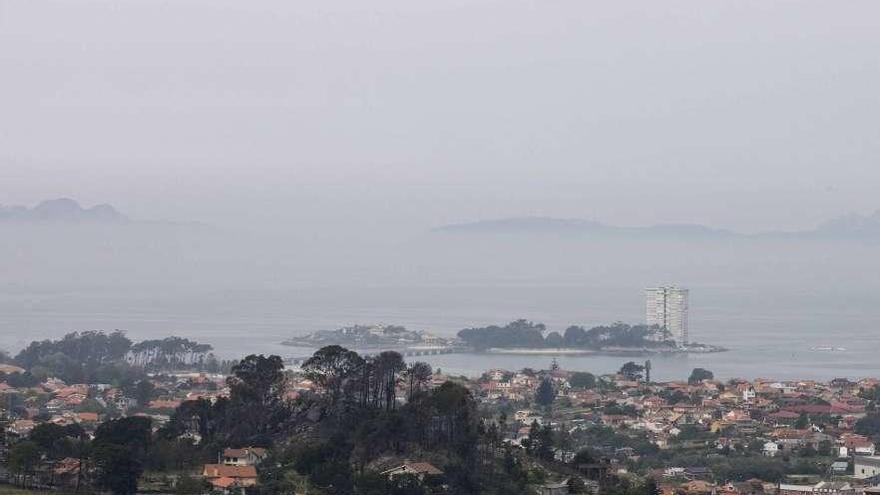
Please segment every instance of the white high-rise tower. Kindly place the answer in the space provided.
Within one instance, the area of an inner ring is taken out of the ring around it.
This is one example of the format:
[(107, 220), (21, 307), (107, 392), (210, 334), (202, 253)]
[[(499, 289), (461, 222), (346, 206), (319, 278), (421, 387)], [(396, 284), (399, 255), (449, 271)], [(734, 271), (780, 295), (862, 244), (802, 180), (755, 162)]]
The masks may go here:
[(678, 345), (686, 345), (689, 339), (688, 330), (688, 308), (689, 290), (681, 288), (668, 286), (645, 289), (646, 297), (646, 324), (651, 325), (657, 325), (668, 330)]

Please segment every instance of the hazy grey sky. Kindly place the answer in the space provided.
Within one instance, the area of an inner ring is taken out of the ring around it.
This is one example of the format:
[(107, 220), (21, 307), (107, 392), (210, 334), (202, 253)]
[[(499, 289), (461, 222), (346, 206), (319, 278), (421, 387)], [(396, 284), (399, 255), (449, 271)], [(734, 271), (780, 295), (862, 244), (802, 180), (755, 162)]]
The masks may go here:
[(846, 211), (880, 209), (880, 3), (873, 1), (646, 1), (632, 2), (472, 0), (413, 1), (47, 0), (0, 0), (0, 203), (33, 203), (47, 197), (72, 196), (87, 204), (111, 202), (132, 216), (236, 223), (286, 220), (305, 230), (317, 225), (425, 228), (442, 223), (514, 215), (592, 217), (615, 223), (699, 222), (743, 230), (804, 227)]

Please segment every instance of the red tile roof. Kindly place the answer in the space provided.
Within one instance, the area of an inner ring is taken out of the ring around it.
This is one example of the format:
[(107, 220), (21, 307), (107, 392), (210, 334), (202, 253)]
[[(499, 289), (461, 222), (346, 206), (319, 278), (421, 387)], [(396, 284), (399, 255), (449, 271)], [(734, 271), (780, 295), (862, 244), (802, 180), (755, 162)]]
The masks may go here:
[(256, 469), (253, 465), (247, 466), (241, 466), (218, 464), (204, 464), (203, 475), (207, 478), (220, 478), (224, 477), (235, 478), (257, 478), (257, 473)]

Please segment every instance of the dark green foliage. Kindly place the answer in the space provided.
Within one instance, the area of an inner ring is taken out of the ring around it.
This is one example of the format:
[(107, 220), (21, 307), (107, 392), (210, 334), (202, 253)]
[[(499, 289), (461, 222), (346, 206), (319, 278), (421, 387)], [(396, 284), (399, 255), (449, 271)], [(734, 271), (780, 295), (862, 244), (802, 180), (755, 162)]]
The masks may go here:
[(277, 356), (249, 355), (232, 368), (233, 375), (226, 380), (230, 388), (230, 396), (228, 401), (216, 407), (225, 409), (226, 442), (238, 445), (262, 445), (270, 443), (272, 436), (282, 431), (289, 414), (283, 396), (285, 379), (282, 359)]
[(40, 379), (34, 376), (29, 372), (21, 373), (16, 373), (6, 374), (0, 371), (0, 382), (5, 382), (10, 386), (16, 388), (28, 388), (37, 386), (40, 382)]
[(60, 459), (74, 454), (76, 450), (76, 443), (85, 436), (84, 430), (77, 424), (62, 426), (52, 423), (41, 423), (34, 427), (29, 436), (29, 440), (37, 445), (41, 453), (50, 459)]
[(493, 326), (478, 328), (465, 329), (458, 332), (458, 337), (468, 344), (478, 349), (485, 349), (493, 347), (530, 347), (539, 348), (544, 346), (543, 332), (547, 329), (543, 324), (537, 324), (521, 319), (510, 323), (503, 327)]
[(302, 367), (308, 377), (329, 392), (331, 401), (334, 405), (341, 398), (343, 390), (349, 382), (362, 377), (364, 373), (370, 372), (363, 369), (366, 363), (358, 354), (338, 345), (331, 345), (322, 348), (315, 352), (313, 356), (306, 361)]
[(728, 458), (713, 467), (713, 472), (716, 478), (720, 479), (736, 481), (745, 481), (754, 478), (774, 482), (778, 481), (783, 478), (786, 473), (786, 468), (782, 461), (759, 456), (754, 457), (738, 458)]
[(426, 495), (426, 490), (421, 481), (417, 476), (410, 474), (397, 476), (388, 481), (388, 485), (387, 493), (390, 495)]
[(645, 371), (645, 367), (634, 362), (631, 361), (624, 364), (620, 369), (619, 373), (629, 380), (637, 381), (641, 381), (643, 379), (643, 375)]
[(633, 405), (625, 404), (620, 404), (616, 402), (611, 402), (603, 407), (602, 410), (603, 413), (609, 415), (623, 415), (635, 417), (639, 414)]
[(221, 398), (214, 404), (205, 399), (201, 399), (183, 402), (173, 414), (170, 421), (159, 433), (162, 438), (176, 438), (189, 430), (201, 436), (204, 442), (213, 443), (222, 435), (226, 422), (226, 411), (228, 399)]
[(691, 403), (691, 397), (683, 391), (677, 389), (673, 391), (665, 390), (661, 391), (659, 395), (669, 403), (672, 404), (683, 403)]
[(619, 322), (609, 325), (595, 327), (587, 330), (579, 326), (572, 326), (566, 329), (563, 336), (565, 347), (588, 348), (599, 349), (605, 347), (654, 347), (669, 345), (670, 335), (663, 329), (656, 326), (638, 325), (629, 325)]
[(571, 462), (575, 466), (586, 464), (592, 464), (596, 461), (595, 457), (593, 453), (590, 449), (586, 448), (578, 451)]
[(578, 495), (583, 494), (587, 492), (586, 484), (582, 478), (575, 476), (569, 479), (567, 485), (569, 494), (574, 495)]
[(145, 468), (156, 471), (177, 471), (189, 469), (208, 462), (216, 462), (216, 452), (205, 452), (204, 446), (194, 444), (191, 440), (183, 438), (179, 439), (169, 439), (160, 437), (154, 439), (150, 447), (149, 454), (146, 459)]
[(552, 404), (556, 396), (556, 391), (552, 381), (548, 378), (543, 378), (540, 383), (536, 391), (535, 400), (539, 405), (548, 406)]
[(117, 331), (107, 334), (100, 332), (90, 331), (80, 333), (76, 332), (65, 335), (61, 340), (54, 341), (48, 340), (33, 342), (16, 356), (15, 362), (19, 365), (35, 374), (40, 370), (47, 375), (56, 376), (69, 383), (118, 383), (121, 377), (132, 372), (123, 360), (131, 345), (131, 341), (121, 332)]
[(148, 380), (143, 379), (139, 380), (126, 380), (121, 386), (122, 391), (126, 396), (134, 398), (140, 406), (145, 406), (154, 398), (155, 392), (155, 386)]
[(807, 429), (810, 425), (810, 418), (805, 412), (801, 412), (799, 416), (794, 425), (795, 428), (800, 429)]
[(569, 379), (569, 383), (572, 388), (589, 390), (595, 388), (597, 384), (596, 376), (587, 372), (574, 372)]
[(104, 422), (95, 430), (94, 445), (111, 444), (123, 447), (136, 454), (144, 454), (150, 446), (152, 434), (151, 419), (146, 417), (134, 416)]
[(24, 441), (15, 444), (8, 453), (7, 464), (11, 472), (23, 478), (22, 484), (27, 483), (23, 480), (32, 474), (38, 463), (40, 458), (40, 452), (39, 447), (34, 441)]
[(109, 491), (115, 495), (127, 495), (136, 493), (138, 480), (143, 471), (143, 466), (140, 460), (134, 455), (130, 449), (124, 446), (111, 443), (99, 443), (94, 448), (93, 457), (97, 473), (96, 486), (103, 490)]
[(75, 410), (78, 412), (91, 412), (100, 414), (105, 412), (106, 408), (99, 402), (95, 399), (88, 398), (76, 406)]
[(653, 477), (648, 477), (645, 483), (644, 489), (643, 491), (644, 495), (661, 495), (662, 491)]
[(651, 348), (671, 345), (670, 336), (665, 330), (656, 326), (638, 325), (633, 326), (618, 322), (611, 325), (595, 327), (587, 330), (582, 327), (574, 326), (567, 328), (563, 335), (553, 331), (544, 337), (546, 326), (521, 319), (510, 323), (503, 327), (493, 326), (460, 330), (458, 337), (469, 345), (477, 349), (486, 349), (494, 347), (511, 348), (565, 347), (599, 349), (610, 347), (639, 348)]
[(198, 478), (187, 475), (181, 475), (177, 480), (174, 487), (174, 493), (180, 495), (198, 495), (210, 491), (210, 485), (207, 484), (203, 478)]
[(144, 370), (193, 369), (216, 371), (223, 366), (209, 353), (211, 346), (175, 336), (160, 340), (150, 340), (134, 344), (119, 330), (108, 334), (97, 331), (69, 333), (59, 340), (34, 341), (15, 357), (15, 362), (39, 378), (55, 376), (69, 383), (107, 383), (120, 384), (127, 381), (137, 381), (144, 378)]
[(808, 444), (797, 452), (800, 457), (808, 458), (815, 457), (819, 454), (813, 446)]
[(407, 400), (411, 402), (416, 395), (426, 392), (430, 385), (433, 373), (432, 367), (428, 363), (422, 362), (415, 362), (407, 368), (406, 375), (406, 379), (408, 388)]
[(300, 445), (294, 455), (294, 461), (292, 466), (297, 472), (307, 476), (314, 485), (324, 487), (333, 487), (332, 493), (350, 493), (353, 488), (353, 474), (349, 462), (349, 453), (345, 447), (348, 442), (329, 442)]
[(559, 333), (554, 331), (547, 334), (544, 340), (544, 346), (549, 347), (559, 348), (564, 346), (564, 341), (563, 337)]
[(136, 493), (138, 479), (143, 471), (143, 467), (152, 441), (151, 419), (142, 417), (126, 417), (102, 423), (97, 429), (92, 444), (92, 456), (97, 472), (95, 483), (97, 487), (119, 495)]
[(854, 428), (857, 433), (875, 438), (880, 438), (880, 413), (872, 412), (857, 421)]
[[(292, 442), (289, 447), (277, 452), (262, 475), (265, 490), (290, 491), (292, 478), (328, 494), (440, 494), (440, 484), (449, 484), (451, 493), (475, 493), (483, 481), (475, 470), (482, 436), (474, 399), (464, 386), (448, 382), (432, 390), (426, 386), (431, 374), (430, 366), (417, 363), (407, 369), (399, 353), (384, 353), (366, 361), (343, 347), (331, 346), (318, 351), (305, 365), (308, 373), (327, 390), (315, 403), (324, 413), (307, 441)], [(371, 473), (367, 466), (378, 458), (391, 455), (400, 458), (408, 456), (437, 459), (446, 474), (441, 481), (420, 480), (404, 476), (388, 480)], [(393, 389), (401, 382), (407, 385), (409, 401), (399, 406)]]
[[(621, 434), (609, 427), (603, 426), (593, 426), (576, 433), (576, 439), (582, 444), (599, 447), (604, 446), (611, 446), (615, 448), (625, 447), (629, 447), (635, 450), (637, 454), (644, 456), (651, 456), (655, 455), (659, 452), (659, 448), (647, 438), (644, 434), (626, 435)], [(584, 456), (591, 456), (591, 452), (587, 451), (582, 451)], [(578, 452), (576, 459), (582, 454)]]
[(867, 400), (875, 402), (880, 400), (880, 386), (875, 385), (875, 386), (868, 388), (863, 388), (859, 390), (859, 396)]
[(524, 442), (524, 446), (529, 454), (539, 459), (546, 461), (552, 461), (554, 457), (554, 434), (552, 428), (548, 426), (540, 426), (537, 422), (533, 422), (530, 428), (529, 437)]
[(688, 379), (688, 383), (693, 385), (701, 382), (705, 380), (710, 380), (714, 379), (714, 374), (710, 371), (703, 368), (694, 368), (691, 373)]

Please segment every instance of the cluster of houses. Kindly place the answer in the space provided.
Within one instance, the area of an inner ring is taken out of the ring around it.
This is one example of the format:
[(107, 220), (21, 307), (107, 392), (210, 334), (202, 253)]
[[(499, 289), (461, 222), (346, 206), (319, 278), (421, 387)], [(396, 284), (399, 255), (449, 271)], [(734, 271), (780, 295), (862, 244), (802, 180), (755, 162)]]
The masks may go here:
[[(505, 441), (513, 445), (524, 445), (536, 424), (572, 433), (600, 426), (626, 436), (638, 436), (660, 449), (696, 448), (718, 455), (748, 455), (760, 458), (820, 457), (831, 461), (825, 476), (807, 481), (772, 483), (760, 479), (735, 484), (716, 478), (709, 468), (666, 466), (648, 474), (661, 481), (660, 490), (671, 495), (845, 495), (880, 494), (880, 459), (873, 439), (856, 431), (858, 422), (873, 406), (870, 393), (880, 386), (880, 379), (853, 381), (839, 378), (828, 383), (809, 381), (740, 380), (650, 383), (622, 375), (601, 376), (589, 389), (572, 386), (573, 373), (554, 366), (546, 371), (492, 369), (480, 378), (463, 382), (485, 406), (515, 405)], [(32, 387), (15, 387), (0, 381), (0, 395), (7, 399), (0, 407), (6, 435), (24, 438), (40, 422), (81, 425), (87, 433), (93, 433), (98, 424), (112, 415), (148, 415), (157, 429), (183, 401), (199, 399), (215, 400), (229, 394), (224, 375), (185, 373), (151, 378), (151, 392), (145, 404), (121, 388), (100, 384), (69, 384), (52, 377)], [(200, 475), (219, 493), (240, 493), (257, 483), (259, 466), (268, 453), (259, 447), (226, 448), (215, 463), (204, 465)], [(623, 445), (592, 445), (602, 456), (593, 465), (579, 466), (589, 489), (597, 490), (602, 477), (636, 467), (641, 453)], [(388, 477), (407, 472), (421, 476), (443, 474), (439, 468), (423, 461), (406, 461), (383, 470)], [(536, 391), (543, 381), (551, 381), (556, 398), (553, 409), (535, 406)], [(316, 389), (315, 384), (296, 372), (288, 383), (288, 399)], [(545, 483), (541, 492), (555, 495), (567, 493), (566, 479)], [(75, 460), (65, 460), (53, 466), (59, 477), (76, 470)], [(558, 461), (571, 462), (578, 447), (557, 448), (555, 454)], [(431, 381), (436, 386), (449, 378), (437, 372)], [(405, 395), (401, 382), (401, 401)]]
[(228, 448), (223, 451), (217, 463), (203, 465), (202, 476), (216, 490), (225, 493), (244, 493), (246, 488), (257, 484), (258, 476), (257, 467), (267, 456), (266, 449), (255, 447), (245, 448)]
[[(152, 392), (148, 398), (141, 397), (142, 404), (133, 393), (107, 384), (66, 383), (56, 378), (49, 378), (38, 384), (26, 387), (14, 387), (5, 382), (0, 382), (0, 395), (4, 399), (0, 409), (0, 417), (5, 421), (5, 433), (14, 437), (26, 437), (38, 423), (47, 422), (63, 426), (79, 424), (86, 433), (93, 433), (95, 428), (102, 422), (113, 417), (125, 415), (140, 415), (150, 417), (157, 428), (168, 421), (173, 410), (184, 401), (202, 398), (212, 400), (228, 394), (223, 376), (194, 373), (149, 379)], [(24, 371), (10, 369), (13, 373)]]
[[(0, 443), (0, 461), (6, 458), (6, 449), (18, 439), (25, 439), (39, 423), (52, 423), (60, 426), (79, 425), (87, 435), (92, 436), (102, 421), (120, 416), (146, 416), (151, 418), (154, 430), (169, 422), (172, 412), (185, 401), (204, 399), (213, 402), (222, 397), (228, 397), (229, 391), (225, 375), (194, 372), (183, 372), (155, 376), (148, 378), (150, 394), (142, 403), (136, 396), (136, 387), (126, 393), (125, 389), (105, 384), (66, 383), (56, 378), (49, 378), (33, 386), (15, 387), (4, 381), (0, 381), (0, 418), (3, 434)], [(241, 448), (226, 448), (218, 454), (217, 462), (203, 465), (199, 473), (214, 493), (229, 495), (243, 494), (258, 483), (258, 469), (269, 453), (264, 448), (249, 446)], [(52, 462), (40, 467), (40, 478), (53, 486), (74, 486), (81, 473), (80, 461), (72, 457)], [(443, 471), (428, 462), (408, 460), (382, 467), (384, 476), (393, 477), (408, 473), (419, 477), (443, 475)], [(316, 391), (316, 384), (300, 373), (294, 373), (288, 382), (285, 397), (292, 400), (304, 393)], [(1, 370), (6, 375), (25, 372), (21, 368), (3, 363)], [(183, 434), (196, 443), (202, 442), (196, 427)], [(441, 375), (435, 375), (436, 386), (446, 379)]]
[[(619, 375), (599, 377), (596, 387), (588, 390), (573, 388), (569, 382), (573, 374), (554, 366), (551, 370), (538, 373), (526, 371), (489, 370), (472, 386), (475, 393), (485, 403), (527, 403), (534, 399), (538, 384), (543, 380), (551, 379), (557, 394), (556, 404), (565, 403), (549, 415), (546, 409), (535, 406), (518, 410), (513, 418), (517, 427), (508, 432), (508, 442), (521, 445), (528, 437), (533, 423), (574, 431), (600, 425), (626, 435), (640, 435), (660, 449), (696, 447), (720, 455), (733, 454), (784, 458), (801, 457), (821, 458), (829, 463), (827, 475), (815, 482), (779, 484), (756, 480), (743, 484), (717, 484), (710, 469), (668, 467), (651, 475), (668, 482), (664, 487), (675, 493), (803, 495), (807, 494), (845, 495), (872, 491), (880, 482), (880, 456), (875, 455), (875, 444), (871, 437), (855, 432), (857, 422), (866, 415), (871, 402), (863, 392), (875, 390), (880, 382), (874, 378), (855, 381), (836, 379), (828, 383), (809, 381), (746, 380), (649, 383)], [(639, 453), (630, 448), (609, 445), (599, 449), (609, 458), (610, 469), (622, 472), (639, 460)], [(569, 460), (574, 453), (559, 450), (557, 460)]]
[[(257, 467), (266, 459), (268, 453), (265, 448), (253, 447), (245, 448), (226, 448), (219, 457), (217, 464), (204, 464), (201, 475), (212, 487), (215, 492), (229, 495), (244, 494), (247, 488), (257, 485), (258, 479)], [(427, 476), (442, 476), (444, 472), (428, 462), (413, 462), (408, 460), (385, 470), (381, 474), (391, 478), (402, 475), (413, 475), (421, 479)]]

